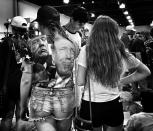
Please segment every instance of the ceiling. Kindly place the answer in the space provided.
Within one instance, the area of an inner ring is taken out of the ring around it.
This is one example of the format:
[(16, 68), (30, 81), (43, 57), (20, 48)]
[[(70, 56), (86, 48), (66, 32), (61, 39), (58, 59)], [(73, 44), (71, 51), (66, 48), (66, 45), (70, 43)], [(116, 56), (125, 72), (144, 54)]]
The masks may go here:
[[(121, 26), (125, 26), (129, 25), (129, 23), (123, 13), (124, 10), (128, 10), (129, 14), (131, 17), (133, 21), (135, 26), (146, 25), (150, 25), (150, 24), (153, 20), (153, 0), (74, 0), (70, 0), (70, 3), (68, 4), (63, 4), (63, 0), (24, 0), (33, 3), (40, 6), (45, 5), (49, 5), (53, 6), (60, 12), (65, 14), (69, 16), (74, 8), (81, 5), (87, 9), (89, 13), (95, 13), (95, 17), (94, 18), (90, 17), (90, 23), (92, 23), (95, 19), (98, 15), (107, 15), (111, 17), (117, 21), (120, 25)], [(122, 9), (119, 8), (118, 1), (121, 3), (124, 2), (125, 4), (125, 9)], [(94, 1), (94, 3), (91, 2)], [(85, 2), (85, 4), (82, 3)]]

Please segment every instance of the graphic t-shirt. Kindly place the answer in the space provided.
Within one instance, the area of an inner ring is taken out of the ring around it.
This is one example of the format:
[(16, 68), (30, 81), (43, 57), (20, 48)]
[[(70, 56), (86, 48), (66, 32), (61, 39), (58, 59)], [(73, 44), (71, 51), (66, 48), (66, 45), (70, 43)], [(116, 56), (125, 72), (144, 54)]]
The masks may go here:
[(68, 38), (79, 46), (80, 49), (81, 47), (81, 37), (79, 32), (75, 32), (75, 33), (70, 32), (67, 30), (65, 30), (65, 32), (68, 36)]
[(54, 43), (54, 47), (52, 50), (52, 56), (46, 61), (52, 61), (49, 65), (47, 62), (43, 65), (36, 63), (33, 66), (33, 74), (34, 72), (33, 79), (33, 85), (38, 87), (47, 88), (65, 88), (73, 86), (73, 77), (72, 72), (73, 74), (74, 61), (78, 55), (79, 51), (78, 46), (77, 46), (73, 43), (67, 39), (59, 35), (59, 36), (56, 37)]

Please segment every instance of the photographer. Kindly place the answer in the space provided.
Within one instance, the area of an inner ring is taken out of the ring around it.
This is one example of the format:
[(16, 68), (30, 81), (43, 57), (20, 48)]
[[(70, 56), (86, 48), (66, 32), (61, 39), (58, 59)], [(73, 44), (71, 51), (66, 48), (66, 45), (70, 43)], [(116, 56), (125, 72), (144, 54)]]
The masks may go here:
[(6, 36), (0, 46), (0, 88), (3, 89), (5, 97), (5, 102), (3, 111), (2, 115), (1, 126), (1, 131), (10, 131), (12, 126), (12, 120), (15, 112), (16, 122), (19, 118), (19, 110), (20, 90), (20, 82), (22, 73), (20, 69), (21, 67), (21, 58), (23, 57), (24, 49), (22, 51), (23, 46), (25, 46), (26, 42), (26, 40), (25, 35), (27, 31), (27, 22), (24, 18), (20, 16), (17, 16), (12, 19), (11, 24), (12, 31), (12, 35)]

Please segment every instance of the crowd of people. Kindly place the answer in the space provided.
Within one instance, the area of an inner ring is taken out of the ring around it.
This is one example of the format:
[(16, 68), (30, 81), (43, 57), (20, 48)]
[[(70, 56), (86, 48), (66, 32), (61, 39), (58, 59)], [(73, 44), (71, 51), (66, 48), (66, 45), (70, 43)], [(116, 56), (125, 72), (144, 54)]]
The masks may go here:
[[(137, 126), (134, 121), (138, 118), (139, 122), (146, 121), (145, 127), (149, 123), (148, 131), (153, 128), (153, 123), (148, 121), (152, 120), (153, 112), (147, 104), (153, 93), (153, 78), (152, 74), (153, 68), (153, 28), (150, 33), (142, 32), (136, 32), (136, 30), (127, 27), (125, 32), (121, 38), (119, 38), (119, 24), (111, 17), (102, 15), (98, 16), (94, 22), (91, 30), (85, 45), (82, 47), (81, 39), (81, 35), (80, 31), (88, 21), (89, 17), (88, 13), (84, 7), (78, 7), (73, 10), (70, 20), (66, 25), (60, 26), (60, 13), (52, 6), (45, 5), (39, 8), (37, 14), (37, 18), (31, 22), (28, 31), (26, 20), (20, 16), (16, 16), (11, 20), (12, 35), (5, 38), (0, 45), (0, 82), (1, 90), (4, 94), (4, 103), (1, 118), (0, 131), (12, 131), (12, 121), (15, 112), (16, 121), (14, 130), (19, 131), (71, 131), (73, 123), (75, 108), (80, 109), (80, 117), (86, 120), (90, 120), (90, 115), (92, 115), (92, 121), (93, 131), (133, 131), (137, 130)], [(124, 121), (124, 111), (130, 111), (131, 117), (127, 123), (127, 125), (123, 125)], [(135, 111), (135, 101), (140, 101), (142, 107), (139, 111)], [(91, 111), (88, 103), (91, 103)], [(127, 106), (132, 108), (126, 108)], [(127, 94), (127, 99), (125, 98)]]

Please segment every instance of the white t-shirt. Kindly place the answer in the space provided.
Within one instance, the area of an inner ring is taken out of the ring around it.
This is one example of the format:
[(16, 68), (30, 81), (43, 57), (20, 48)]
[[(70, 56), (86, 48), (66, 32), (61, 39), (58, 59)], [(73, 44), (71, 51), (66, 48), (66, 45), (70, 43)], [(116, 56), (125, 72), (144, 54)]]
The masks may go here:
[[(94, 80), (92, 76), (90, 76), (90, 81), (91, 97), (91, 101), (96, 102), (105, 102), (113, 100), (117, 98), (118, 96), (119, 98), (119, 91), (118, 87), (114, 88), (108, 87), (106, 87)], [(121, 76), (121, 78), (123, 73), (124, 75), (124, 72), (128, 69), (136, 67), (140, 64), (140, 61), (131, 54), (129, 52), (129, 60), (127, 61), (123, 59), (123, 67)], [(80, 65), (86, 68), (87, 67), (86, 58), (86, 46), (83, 46), (81, 49), (81, 51), (79, 55), (78, 61), (78, 65)], [(85, 88), (84, 96), (83, 99), (85, 100), (89, 100), (89, 93), (88, 88)]]
[(81, 37), (79, 33), (80, 32), (72, 33), (67, 30), (65, 30), (66, 35), (67, 34), (69, 39), (75, 43), (78, 43), (76, 44), (80, 47), (78, 48), (81, 48)]

